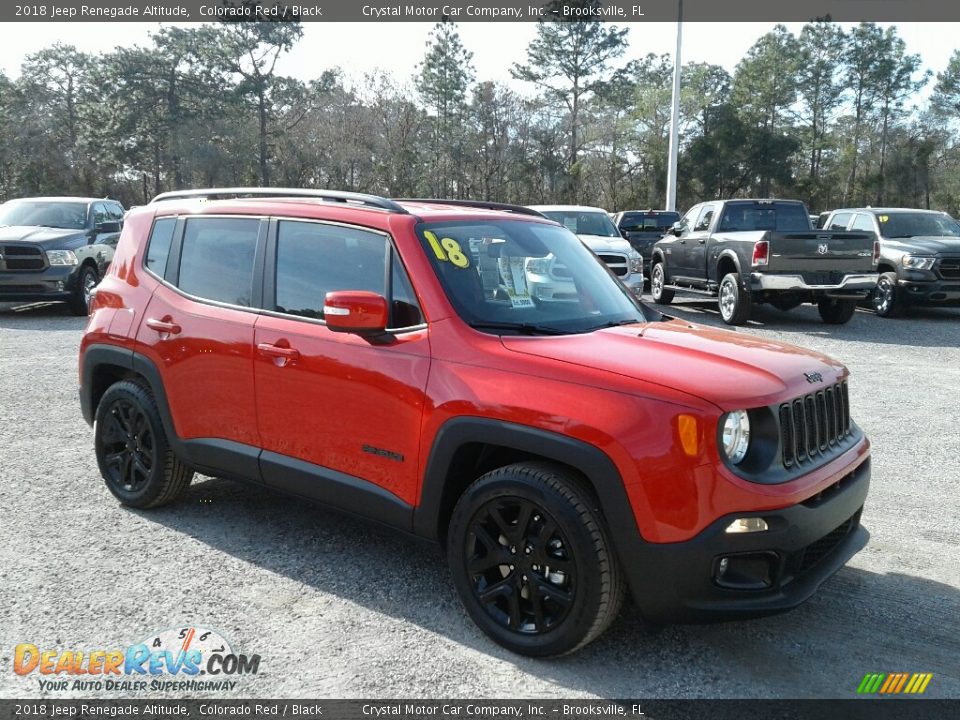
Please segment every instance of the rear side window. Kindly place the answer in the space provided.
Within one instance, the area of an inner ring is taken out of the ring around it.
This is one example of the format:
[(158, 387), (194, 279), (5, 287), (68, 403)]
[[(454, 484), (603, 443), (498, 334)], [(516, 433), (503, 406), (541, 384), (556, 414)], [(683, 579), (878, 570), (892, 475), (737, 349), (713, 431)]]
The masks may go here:
[(186, 221), (181, 251), (178, 286), (184, 292), (202, 298), (247, 307), (252, 305), (254, 263), (260, 223), (258, 219), (210, 218), (199, 218)]
[(160, 218), (154, 224), (150, 236), (145, 264), (147, 268), (160, 277), (164, 277), (166, 265), (176, 224), (176, 218)]
[(322, 318), (326, 292), (341, 290), (361, 290), (386, 295), (387, 240), (385, 236), (356, 228), (292, 221), (281, 221), (278, 228), (276, 266), (276, 297), (274, 311), (311, 318)]

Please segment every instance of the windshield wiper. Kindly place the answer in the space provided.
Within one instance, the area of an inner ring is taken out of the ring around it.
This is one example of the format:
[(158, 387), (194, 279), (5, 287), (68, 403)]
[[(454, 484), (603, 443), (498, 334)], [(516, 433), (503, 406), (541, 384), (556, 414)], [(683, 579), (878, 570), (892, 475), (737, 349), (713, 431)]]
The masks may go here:
[(568, 331), (546, 326), (528, 323), (490, 322), (475, 322), (469, 324), (472, 328), (480, 330), (509, 330), (518, 332), (519, 334), (532, 335), (563, 335), (570, 334)]
[(628, 325), (645, 323), (648, 321), (644, 319), (626, 319), (628, 320), (613, 321), (609, 321), (602, 324), (590, 327), (582, 331), (585, 333), (592, 332), (598, 330)]

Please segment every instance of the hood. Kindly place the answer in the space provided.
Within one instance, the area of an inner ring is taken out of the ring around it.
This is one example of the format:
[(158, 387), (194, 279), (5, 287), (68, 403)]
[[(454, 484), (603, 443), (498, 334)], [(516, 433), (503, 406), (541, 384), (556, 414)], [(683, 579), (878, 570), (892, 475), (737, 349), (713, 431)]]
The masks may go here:
[(587, 235), (580, 234), (578, 236), (584, 244), (594, 252), (610, 251), (628, 253), (632, 252), (632, 247), (628, 241), (620, 236), (614, 237)]
[[(684, 392), (712, 403), (726, 411), (767, 405), (809, 393), (840, 381), (847, 373), (843, 365), (822, 354), (790, 345), (737, 332), (692, 325), (684, 321), (674, 320), (611, 328), (584, 335), (532, 338), (505, 336), (501, 339), (508, 350), (610, 372)], [(815, 380), (817, 372), (822, 378), (822, 382)]]
[(85, 231), (81, 230), (31, 226), (0, 226), (0, 243), (6, 243), (23, 242), (37, 245), (45, 249), (62, 248), (65, 239), (85, 239)]
[(894, 248), (918, 254), (960, 254), (960, 238), (945, 236), (917, 236), (910, 238), (882, 239), (883, 246)]

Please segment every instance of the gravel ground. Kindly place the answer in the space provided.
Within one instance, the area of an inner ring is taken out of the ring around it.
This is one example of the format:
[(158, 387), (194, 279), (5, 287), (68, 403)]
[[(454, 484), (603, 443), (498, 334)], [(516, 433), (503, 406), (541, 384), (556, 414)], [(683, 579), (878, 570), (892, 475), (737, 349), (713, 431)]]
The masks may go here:
[[(19, 642), (66, 650), (125, 647), (161, 629), (191, 625), (217, 629), (241, 652), (262, 655), (259, 674), (242, 677), (229, 697), (714, 697), (849, 698), (866, 672), (933, 672), (926, 696), (960, 698), (960, 573), (958, 389), (960, 385), (960, 310), (925, 310), (906, 320), (882, 320), (863, 310), (845, 327), (824, 326), (810, 305), (787, 313), (760, 308), (744, 331), (818, 349), (846, 362), (852, 371), (851, 401), (855, 417), (874, 443), (873, 484), (862, 520), (873, 535), (869, 545), (802, 607), (778, 617), (720, 625), (649, 628), (627, 610), (603, 638), (572, 657), (541, 662), (515, 656), (488, 641), (462, 611), (438, 547), (269, 492), (216, 479), (198, 478), (181, 504), (146, 513), (121, 507), (102, 484), (92, 452), (92, 433), (80, 416), (76, 392), (76, 351), (84, 323), (56, 305), (26, 307), (0, 306), (0, 697), (78, 697), (82, 692), (40, 692), (36, 674), (25, 679), (12, 673), (13, 649)], [(681, 299), (671, 312), (697, 322), (720, 325), (712, 303)]]

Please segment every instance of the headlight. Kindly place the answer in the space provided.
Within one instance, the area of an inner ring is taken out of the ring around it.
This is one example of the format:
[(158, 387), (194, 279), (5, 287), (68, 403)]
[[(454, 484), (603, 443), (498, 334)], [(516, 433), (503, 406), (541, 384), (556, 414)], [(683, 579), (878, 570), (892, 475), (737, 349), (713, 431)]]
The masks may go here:
[(642, 256), (638, 253), (632, 253), (629, 257), (629, 265), (631, 273), (642, 273), (643, 269), (643, 260)]
[(79, 262), (74, 252), (70, 250), (47, 250), (46, 255), (50, 266), (75, 266)]
[(545, 275), (549, 273), (549, 258), (531, 258), (526, 261), (526, 269), (529, 273), (541, 275)]
[(750, 423), (747, 411), (739, 410), (728, 413), (723, 420), (722, 431), (722, 449), (727, 458), (734, 464), (739, 464), (744, 458), (749, 447), (750, 437)]
[(936, 257), (929, 257), (909, 255), (904, 255), (902, 258), (902, 266), (909, 269), (926, 270), (930, 270), (936, 261)]

